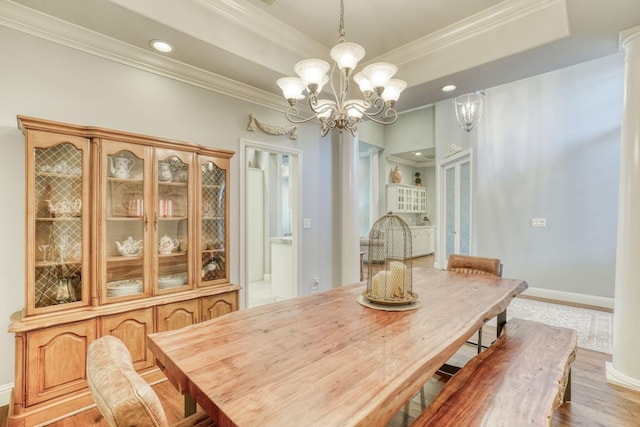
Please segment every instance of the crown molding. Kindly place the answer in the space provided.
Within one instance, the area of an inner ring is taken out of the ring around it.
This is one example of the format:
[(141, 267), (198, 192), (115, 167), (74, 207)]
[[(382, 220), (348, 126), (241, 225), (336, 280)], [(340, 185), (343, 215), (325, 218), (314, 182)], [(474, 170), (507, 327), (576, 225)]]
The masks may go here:
[[(298, 55), (302, 58), (313, 57), (329, 59), (329, 47), (323, 45), (312, 39), (305, 34), (284, 23), (245, 0), (224, 1), (214, 0), (195, 0), (205, 4), (215, 13), (242, 26), (246, 29), (275, 44)], [(130, 0), (118, 0), (129, 5)]]
[(183, 63), (128, 44), (115, 39), (36, 11), (8, 0), (0, 0), (0, 25), (96, 56), (115, 62), (182, 82), (274, 110), (283, 112), (287, 109), (281, 97), (273, 94), (233, 80)]
[(484, 33), (494, 30), (498, 30), (511, 22), (526, 18), (539, 12), (561, 6), (566, 14), (566, 0), (507, 0), (425, 36), (370, 60), (366, 63), (385, 61), (400, 65), (419, 60), (425, 57), (432, 55), (436, 52), (460, 43)]

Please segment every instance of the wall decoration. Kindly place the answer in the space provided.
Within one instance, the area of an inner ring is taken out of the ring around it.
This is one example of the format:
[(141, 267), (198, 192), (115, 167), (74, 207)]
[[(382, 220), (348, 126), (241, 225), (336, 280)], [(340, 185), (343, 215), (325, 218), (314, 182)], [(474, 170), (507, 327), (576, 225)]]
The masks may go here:
[(462, 151), (462, 147), (454, 144), (452, 144), (447, 152), (447, 153), (445, 156), (445, 158), (449, 157), (457, 153)]
[(247, 130), (252, 131), (256, 131), (256, 126), (261, 130), (266, 133), (272, 135), (283, 135), (288, 134), (290, 139), (295, 140), (297, 139), (297, 126), (274, 126), (257, 119), (253, 114), (250, 114), (250, 118)]

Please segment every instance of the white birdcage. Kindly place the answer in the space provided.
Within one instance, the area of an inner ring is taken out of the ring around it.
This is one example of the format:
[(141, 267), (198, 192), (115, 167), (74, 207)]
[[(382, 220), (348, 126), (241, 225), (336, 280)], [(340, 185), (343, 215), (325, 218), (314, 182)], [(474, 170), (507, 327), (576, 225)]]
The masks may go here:
[(387, 305), (397, 305), (410, 304), (416, 301), (418, 297), (412, 290), (412, 243), (411, 230), (404, 220), (397, 215), (390, 212), (376, 221), (369, 232), (367, 289), (363, 295), (370, 302)]

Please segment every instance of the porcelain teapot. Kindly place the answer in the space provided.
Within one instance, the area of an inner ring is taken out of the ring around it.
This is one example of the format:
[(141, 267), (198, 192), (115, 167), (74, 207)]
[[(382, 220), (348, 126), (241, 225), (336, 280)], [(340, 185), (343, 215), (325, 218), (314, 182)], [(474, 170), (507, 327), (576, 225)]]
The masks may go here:
[(159, 239), (159, 253), (162, 254), (168, 254), (172, 252), (179, 247), (179, 243), (177, 239), (173, 239), (165, 235)]
[(122, 155), (119, 157), (108, 157), (110, 164), (110, 170), (113, 177), (118, 178), (125, 179), (129, 178), (131, 169), (135, 163), (134, 159)]
[(142, 240), (136, 241), (130, 235), (127, 239), (122, 242), (115, 241), (115, 243), (117, 246), (119, 253), (124, 256), (133, 256), (137, 255), (141, 252), (142, 248)]

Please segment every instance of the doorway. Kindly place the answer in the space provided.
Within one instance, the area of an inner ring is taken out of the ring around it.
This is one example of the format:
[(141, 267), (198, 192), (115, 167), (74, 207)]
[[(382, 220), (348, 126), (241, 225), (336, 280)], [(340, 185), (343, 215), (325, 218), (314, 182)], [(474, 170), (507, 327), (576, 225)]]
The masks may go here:
[(452, 253), (470, 255), (471, 249), (472, 225), (472, 174), (471, 149), (459, 153), (440, 162), (438, 170), (440, 186), (439, 215), (439, 240), (437, 253), (439, 265), (446, 269), (448, 257)]
[(251, 141), (241, 141), (241, 218), (245, 232), (241, 240), (241, 281), (244, 292), (244, 307), (249, 308), (295, 297), (298, 293), (298, 266), (300, 242), (299, 237), (300, 190), (299, 185), (301, 152)]

